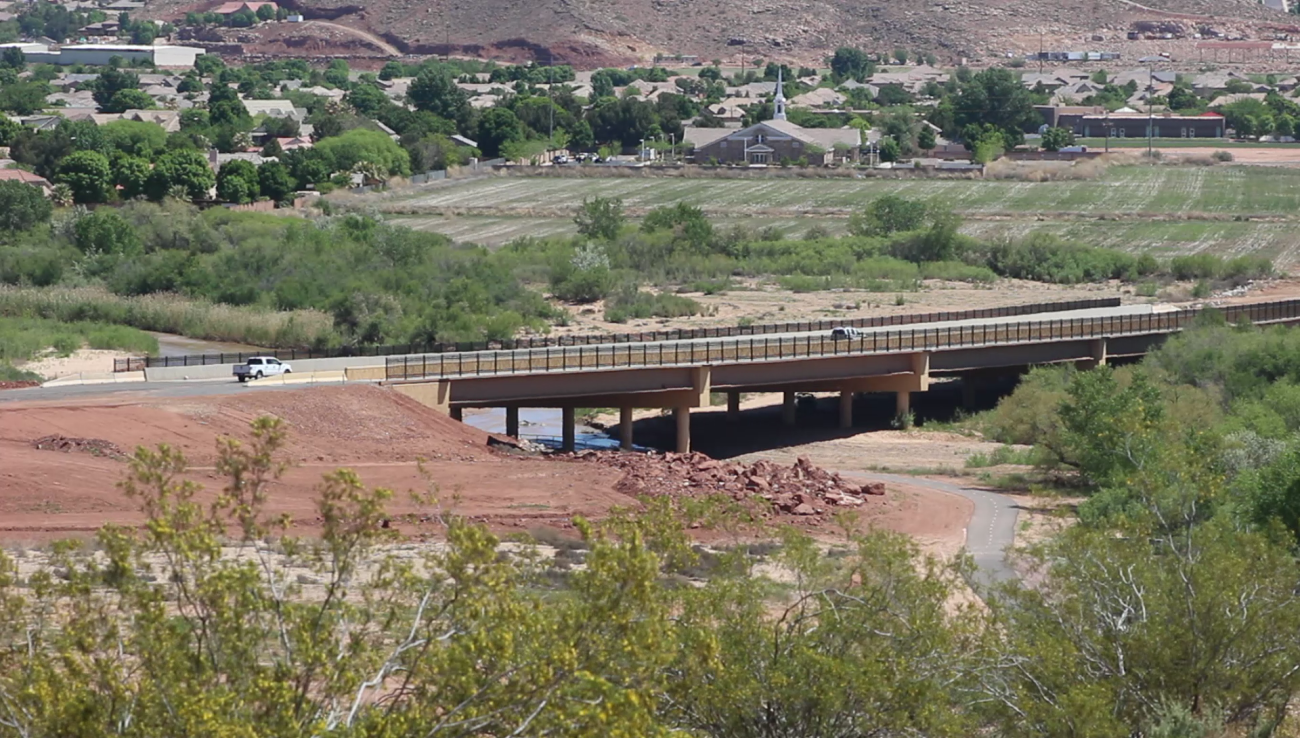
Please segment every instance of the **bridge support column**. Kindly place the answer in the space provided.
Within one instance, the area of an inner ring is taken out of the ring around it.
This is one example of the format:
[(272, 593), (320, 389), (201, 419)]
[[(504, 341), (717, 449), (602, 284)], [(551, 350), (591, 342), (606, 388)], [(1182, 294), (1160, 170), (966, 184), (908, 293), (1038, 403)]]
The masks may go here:
[(620, 448), (624, 450), (631, 450), (633, 443), (633, 408), (629, 406), (620, 407), (620, 423), (619, 428), (620, 444)]
[(839, 427), (842, 429), (848, 429), (852, 427), (853, 423), (853, 408), (854, 392), (851, 390), (841, 390), (839, 400)]
[(726, 417), (729, 422), (734, 422), (739, 420), (740, 408), (740, 401), (741, 399), (739, 391), (727, 391), (727, 413)]
[(674, 408), (673, 412), (676, 423), (676, 451), (679, 453), (689, 453), (691, 449), (690, 424), (690, 406), (679, 406)]
[(1076, 362), (1076, 368), (1083, 370), (1090, 370), (1107, 364), (1107, 342), (1105, 338), (1099, 338), (1090, 342), (1090, 350), (1091, 358), (1082, 360)]
[(902, 417), (906, 415), (910, 412), (910, 391), (898, 391), (896, 394), (896, 417)]
[(794, 391), (785, 391), (783, 394), (782, 421), (786, 425), (795, 425), (796, 421), (796, 399)]
[(993, 370), (974, 370), (961, 373), (962, 397), (962, 408), (967, 411), (972, 411), (978, 408), (982, 396), (1001, 381), (1005, 375)]
[(449, 407), (449, 414), (452, 420), (459, 421), (463, 421), (463, 409), (460, 407)]
[(571, 407), (562, 407), (562, 446), (561, 450), (567, 452), (574, 452), (576, 444), (576, 419), (575, 408)]
[(510, 406), (505, 408), (506, 417), (505, 418), (505, 431), (506, 435), (515, 438), (519, 437), (519, 407)]

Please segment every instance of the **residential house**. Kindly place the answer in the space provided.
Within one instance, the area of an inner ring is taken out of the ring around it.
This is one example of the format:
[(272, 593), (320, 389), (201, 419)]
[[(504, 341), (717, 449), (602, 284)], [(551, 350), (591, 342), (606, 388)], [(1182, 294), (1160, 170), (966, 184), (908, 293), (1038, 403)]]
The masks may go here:
[(158, 124), (167, 133), (178, 132), (181, 128), (181, 112), (176, 110), (143, 110), (134, 109), (125, 111), (121, 115), (121, 119)]
[(269, 6), (273, 12), (278, 12), (279, 6), (274, 2), (244, 1), (246, 2), (227, 2), (210, 11), (219, 15), (226, 16), (233, 15), (245, 10), (255, 14), (263, 6)]
[(43, 194), (47, 197), (52, 193), (52, 185), (48, 180), (33, 173), (19, 169), (0, 169), (0, 181), (15, 181), (34, 186), (40, 188)]
[[(1192, 90), (1199, 96), (1208, 97), (1215, 92), (1225, 90), (1229, 82), (1234, 80), (1245, 83), (1251, 86), (1251, 91), (1265, 91), (1268, 87), (1255, 85), (1246, 75), (1233, 71), (1216, 71), (1199, 75), (1192, 80)], [(1264, 89), (1259, 90), (1255, 87), (1263, 87)]]
[(290, 100), (266, 100), (244, 99), (243, 104), (250, 115), (255, 117), (260, 115), (279, 119), (290, 118), (300, 121), (305, 120), (308, 116), (308, 111), (304, 108), (296, 108)]
[(297, 149), (310, 149), (314, 145), (310, 137), (301, 135), (293, 137), (281, 137), (276, 139), (282, 151), (289, 151)]
[(215, 149), (210, 149), (207, 156), (209, 165), (214, 172), (219, 170), (222, 164), (232, 161), (240, 160), (249, 162), (255, 166), (259, 166), (263, 163), (269, 161), (278, 161), (277, 157), (263, 157), (260, 153), (252, 152), (242, 152), (220, 153)]
[(1260, 92), (1253, 92), (1251, 93), (1245, 93), (1225, 94), (1216, 98), (1210, 103), (1210, 107), (1214, 108), (1245, 100), (1251, 100), (1264, 101), (1267, 97), (1266, 93)]
[(776, 82), (762, 81), (758, 81), (739, 86), (728, 86), (725, 93), (730, 97), (765, 97), (775, 94)]
[(791, 107), (814, 108), (841, 108), (847, 100), (846, 95), (827, 88), (817, 88), (790, 99)]
[(1176, 82), (1178, 74), (1173, 71), (1163, 71), (1149, 70), (1145, 68), (1139, 68), (1117, 73), (1108, 77), (1108, 82), (1117, 86), (1124, 86), (1133, 81), (1141, 91), (1150, 84), (1157, 85), (1166, 85), (1171, 88)]
[(1075, 130), (1084, 116), (1104, 115), (1106, 111), (1104, 107), (1096, 106), (1035, 105), (1034, 110), (1042, 116), (1045, 125), (1049, 127), (1060, 127)]
[(739, 124), (743, 119), (746, 113), (745, 107), (761, 104), (761, 100), (749, 98), (731, 97), (723, 100), (714, 105), (707, 107), (708, 113), (726, 123), (732, 123)]
[(334, 100), (342, 100), (347, 91), (331, 88), (327, 88), (320, 86), (313, 86), (311, 87), (300, 87), (299, 90), (305, 93)]

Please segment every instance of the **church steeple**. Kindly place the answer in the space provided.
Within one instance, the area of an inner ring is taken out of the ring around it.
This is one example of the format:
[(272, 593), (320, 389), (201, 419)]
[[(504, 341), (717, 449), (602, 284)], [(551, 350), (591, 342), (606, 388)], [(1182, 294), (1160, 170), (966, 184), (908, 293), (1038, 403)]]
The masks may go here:
[(782, 69), (778, 66), (778, 77), (774, 100), (774, 115), (773, 119), (783, 121), (787, 119), (786, 112), (786, 101), (783, 89), (783, 80)]

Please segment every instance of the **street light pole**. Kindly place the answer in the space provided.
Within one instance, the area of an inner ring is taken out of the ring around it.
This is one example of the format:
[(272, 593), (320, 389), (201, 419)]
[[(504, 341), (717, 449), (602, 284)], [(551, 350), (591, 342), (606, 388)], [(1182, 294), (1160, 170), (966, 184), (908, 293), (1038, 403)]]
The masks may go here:
[(1148, 66), (1149, 75), (1148, 96), (1148, 125), (1147, 129), (1148, 147), (1148, 158), (1153, 159), (1153, 110), (1152, 101), (1154, 85), (1153, 84), (1153, 71), (1154, 65), (1149, 63)]

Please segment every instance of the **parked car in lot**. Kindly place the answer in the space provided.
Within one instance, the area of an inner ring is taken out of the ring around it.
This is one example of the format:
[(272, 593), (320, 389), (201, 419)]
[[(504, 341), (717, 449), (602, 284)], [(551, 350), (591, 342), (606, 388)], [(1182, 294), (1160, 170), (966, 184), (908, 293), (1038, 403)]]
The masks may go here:
[(834, 327), (831, 331), (831, 336), (833, 340), (850, 340), (860, 338), (862, 334), (856, 327), (846, 326), (848, 327)]
[(241, 383), (251, 379), (260, 379), (266, 377), (292, 373), (291, 366), (273, 357), (265, 356), (250, 358), (243, 364), (233, 366), (233, 374)]

